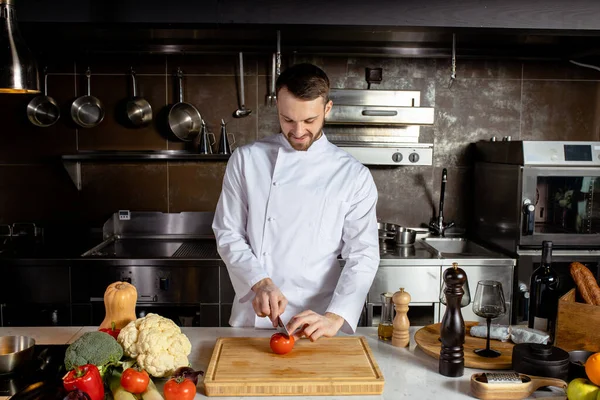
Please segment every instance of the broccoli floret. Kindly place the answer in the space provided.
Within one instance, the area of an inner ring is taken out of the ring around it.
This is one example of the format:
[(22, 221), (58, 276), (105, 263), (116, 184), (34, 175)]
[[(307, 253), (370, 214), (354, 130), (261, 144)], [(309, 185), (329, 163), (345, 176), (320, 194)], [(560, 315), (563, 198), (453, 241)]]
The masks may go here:
[(123, 350), (120, 344), (110, 335), (103, 332), (96, 331), (86, 333), (72, 343), (66, 350), (64, 363), (68, 372), (75, 367), (90, 364), (96, 365), (100, 371), (102, 376), (107, 366), (116, 365), (123, 356)]

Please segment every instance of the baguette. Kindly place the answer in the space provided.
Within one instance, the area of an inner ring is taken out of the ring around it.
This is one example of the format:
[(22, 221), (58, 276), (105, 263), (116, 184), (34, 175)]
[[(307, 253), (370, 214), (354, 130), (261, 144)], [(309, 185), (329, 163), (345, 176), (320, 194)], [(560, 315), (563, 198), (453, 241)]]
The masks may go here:
[(592, 272), (584, 265), (578, 262), (574, 262), (570, 264), (570, 273), (577, 286), (578, 289), (585, 302), (592, 305), (600, 305), (600, 288)]

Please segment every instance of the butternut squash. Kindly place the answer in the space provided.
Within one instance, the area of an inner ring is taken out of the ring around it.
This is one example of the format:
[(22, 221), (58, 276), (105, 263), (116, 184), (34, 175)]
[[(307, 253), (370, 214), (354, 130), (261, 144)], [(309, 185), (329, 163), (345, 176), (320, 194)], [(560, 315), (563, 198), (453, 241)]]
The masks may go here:
[(113, 321), (116, 329), (121, 329), (129, 323), (137, 318), (135, 310), (137, 299), (137, 290), (132, 284), (125, 282), (120, 281), (112, 283), (108, 286), (104, 294), (105, 314), (105, 318), (98, 329), (111, 328)]

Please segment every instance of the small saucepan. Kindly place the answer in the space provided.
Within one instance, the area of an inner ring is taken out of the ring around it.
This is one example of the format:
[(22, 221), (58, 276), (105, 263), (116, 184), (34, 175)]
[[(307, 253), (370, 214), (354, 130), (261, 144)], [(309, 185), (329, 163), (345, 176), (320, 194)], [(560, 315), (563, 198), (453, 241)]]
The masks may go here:
[(415, 243), (417, 231), (412, 229), (409, 229), (399, 225), (391, 223), (378, 222), (378, 229), (380, 242), (385, 241), (393, 242), (396, 246), (407, 246), (412, 245)]
[(25, 336), (0, 336), (0, 374), (11, 372), (21, 367), (32, 359), (34, 351), (35, 341), (33, 338)]
[(27, 106), (27, 115), (30, 122), (34, 125), (40, 127), (48, 127), (56, 123), (60, 117), (60, 108), (55, 100), (47, 94), (47, 70), (44, 69), (44, 96), (37, 96), (30, 101)]
[(202, 118), (198, 109), (191, 104), (184, 102), (182, 81), (183, 79), (183, 74), (179, 67), (177, 73), (179, 84), (179, 102), (172, 106), (168, 115), (168, 123), (171, 130), (181, 141), (191, 141), (200, 133), (202, 122)]
[(415, 242), (417, 231), (400, 226), (399, 225), (395, 232), (394, 239), (396, 245), (401, 246), (406, 246), (413, 245)]
[(152, 112), (152, 108), (149, 102), (145, 99), (143, 97), (137, 96), (137, 86), (136, 82), (135, 71), (131, 67), (131, 75), (133, 87), (133, 97), (127, 102), (126, 107), (127, 116), (131, 124), (136, 127), (140, 127), (149, 124), (152, 120), (153, 117)]
[(87, 82), (87, 94), (76, 99), (71, 106), (71, 117), (75, 123), (84, 128), (90, 128), (95, 127), (101, 123), (105, 115), (104, 107), (99, 99), (91, 95), (90, 90), (90, 84), (91, 72), (89, 67), (86, 72)]

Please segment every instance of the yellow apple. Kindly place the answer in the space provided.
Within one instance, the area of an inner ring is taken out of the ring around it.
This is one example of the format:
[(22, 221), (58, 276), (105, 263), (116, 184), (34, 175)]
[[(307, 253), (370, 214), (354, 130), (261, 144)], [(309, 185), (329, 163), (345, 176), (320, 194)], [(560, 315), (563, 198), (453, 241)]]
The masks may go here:
[(581, 378), (577, 378), (570, 382), (567, 388), (567, 398), (570, 400), (600, 400), (600, 388), (587, 379)]

